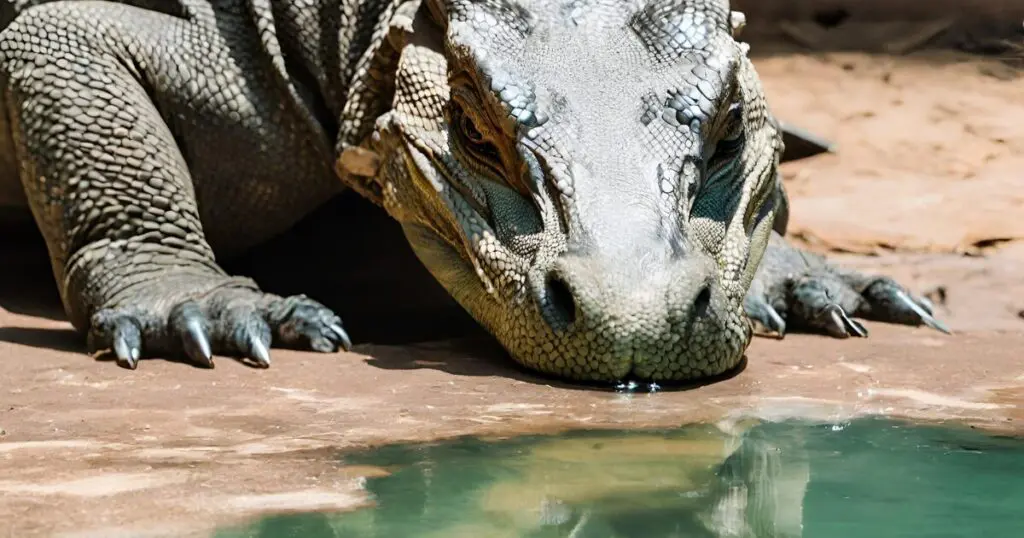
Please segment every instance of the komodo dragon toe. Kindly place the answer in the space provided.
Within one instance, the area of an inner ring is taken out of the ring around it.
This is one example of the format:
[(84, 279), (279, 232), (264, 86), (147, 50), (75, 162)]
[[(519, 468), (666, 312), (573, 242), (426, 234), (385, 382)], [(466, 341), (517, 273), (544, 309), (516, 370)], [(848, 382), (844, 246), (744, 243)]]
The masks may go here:
[(261, 368), (270, 367), (270, 347), (288, 347), (328, 353), (351, 348), (351, 342), (337, 315), (318, 303), (301, 295), (284, 298), (246, 289), (220, 288), (194, 299), (183, 300), (168, 308), (161, 308), (159, 297), (135, 296), (130, 306), (101, 309), (93, 315), (88, 336), (90, 351), (112, 350), (118, 364), (134, 370), (143, 356), (156, 356), (186, 358), (197, 365), (212, 368), (214, 355), (234, 356)]
[(789, 330), (823, 333), (838, 338), (869, 336), (867, 329), (852, 317), (916, 326), (925, 325), (948, 334), (949, 329), (933, 316), (933, 307), (927, 299), (917, 297), (889, 277), (865, 274), (829, 264), (823, 257), (792, 247), (779, 234), (773, 233), (763, 259), (745, 299), (745, 311), (758, 328), (758, 332), (783, 336)]

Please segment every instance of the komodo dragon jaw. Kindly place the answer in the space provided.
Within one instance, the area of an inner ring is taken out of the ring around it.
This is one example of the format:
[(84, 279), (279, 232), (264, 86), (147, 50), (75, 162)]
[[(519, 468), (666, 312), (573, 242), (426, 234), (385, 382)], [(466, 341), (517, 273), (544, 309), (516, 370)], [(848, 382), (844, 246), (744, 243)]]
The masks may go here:
[(402, 226), (417, 256), (447, 291), (525, 367), (575, 380), (614, 381), (626, 378), (681, 381), (721, 374), (738, 365), (752, 335), (742, 304), (767, 242), (778, 202), (777, 167), (783, 143), (745, 49), (731, 34), (742, 16), (730, 12), (726, 0), (649, 0), (644, 6), (631, 2), (584, 2), (431, 0), (419, 11), (398, 62), (393, 110), (379, 120), (370, 146), (380, 157), (376, 189), (378, 201)]

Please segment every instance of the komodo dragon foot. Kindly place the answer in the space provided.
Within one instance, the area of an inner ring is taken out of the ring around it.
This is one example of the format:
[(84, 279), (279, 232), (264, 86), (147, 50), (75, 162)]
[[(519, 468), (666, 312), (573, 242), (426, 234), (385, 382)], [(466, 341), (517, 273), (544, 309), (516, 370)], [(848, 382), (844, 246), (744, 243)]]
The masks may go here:
[(183, 300), (167, 307), (159, 291), (141, 293), (133, 298), (131, 306), (100, 309), (93, 315), (88, 340), (90, 351), (112, 350), (120, 366), (135, 369), (142, 355), (185, 356), (198, 365), (213, 368), (213, 354), (244, 358), (259, 367), (270, 367), (270, 346), (296, 348), (328, 353), (351, 348), (351, 342), (338, 317), (331, 310), (304, 296), (281, 297), (262, 293), (254, 289), (219, 287), (198, 298)]
[(948, 334), (949, 330), (943, 323), (933, 317), (933, 307), (927, 299), (916, 297), (891, 278), (863, 273), (830, 265), (822, 256), (806, 252), (792, 246), (773, 231), (771, 239), (745, 300), (744, 308), (760, 333), (775, 334), (782, 338), (788, 329), (823, 333), (839, 338), (853, 336), (866, 337), (869, 331), (852, 316), (878, 321), (911, 325), (925, 325)]
[[(121, 365), (134, 369), (142, 356), (184, 357), (211, 368), (213, 354), (246, 358), (257, 366), (268, 367), (271, 347), (296, 347), (329, 353), (351, 345), (338, 317), (324, 306), (302, 296), (284, 298), (262, 293), (253, 281), (227, 275), (216, 259), (275, 236), (337, 190), (326, 139), (278, 95), (279, 83), (243, 25), (223, 36), (217, 29), (252, 20), (224, 2), (187, 1), (181, 9), (208, 15), (173, 16), (119, 2), (34, 2), (0, 33), (0, 128), (9, 128), (14, 144), (0, 145), (0, 153), (13, 150), (25, 193), (47, 245), (68, 318), (76, 329), (85, 333), (92, 352), (112, 350)], [(262, 5), (259, 17), (269, 17), (270, 5)]]

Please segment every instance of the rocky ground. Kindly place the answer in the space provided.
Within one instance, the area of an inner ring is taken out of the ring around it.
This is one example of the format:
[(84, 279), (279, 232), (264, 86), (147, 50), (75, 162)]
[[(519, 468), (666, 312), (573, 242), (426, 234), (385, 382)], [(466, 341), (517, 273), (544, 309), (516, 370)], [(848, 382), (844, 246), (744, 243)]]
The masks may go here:
[(848, 264), (886, 271), (933, 298), (956, 335), (869, 323), (869, 339), (841, 341), (794, 334), (781, 341), (758, 338), (750, 349), (746, 369), (731, 379), (688, 391), (625, 395), (554, 384), (511, 368), (490, 342), (476, 338), (409, 346), (363, 344), (350, 354), (324, 355), (275, 351), (273, 368), (255, 371), (223, 358), (213, 372), (159, 360), (143, 362), (134, 373), (87, 356), (61, 314), (38, 237), (4, 237), (0, 301), (0, 536), (183, 536), (265, 510), (351, 507), (363, 502), (357, 480), (369, 471), (333, 466), (328, 457), (332, 449), (470, 433), (509, 433), (584, 427), (639, 427), (721, 419), (743, 413), (765, 416), (803, 415), (835, 419), (866, 412), (925, 419), (954, 419), (1001, 431), (1024, 431), (1024, 318), (1024, 281), (1019, 268), (1024, 259), (1024, 99), (1019, 62), (948, 51), (917, 51), (904, 41), (898, 54), (864, 54), (827, 46), (844, 34), (824, 34), (805, 25), (760, 48), (757, 63), (778, 116), (837, 142), (837, 153), (786, 165), (786, 181), (793, 199), (791, 237)]

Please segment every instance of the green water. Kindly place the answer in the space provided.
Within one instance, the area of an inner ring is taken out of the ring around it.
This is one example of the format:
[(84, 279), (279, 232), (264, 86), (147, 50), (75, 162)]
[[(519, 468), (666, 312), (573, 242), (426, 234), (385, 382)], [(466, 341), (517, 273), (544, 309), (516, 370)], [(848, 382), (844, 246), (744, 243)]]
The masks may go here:
[(219, 531), (216, 538), (371, 538), (440, 537), (549, 538), (744, 537), (869, 538), (1024, 537), (1024, 440), (984, 435), (965, 427), (920, 426), (878, 419), (861, 419), (840, 426), (791, 422), (760, 424), (730, 435), (708, 425), (666, 431), (580, 432), (554, 436), (530, 436), (499, 440), (463, 438), (444, 443), (391, 446), (341, 457), (341, 465), (379, 466), (389, 473), (365, 482), (374, 506), (344, 514), (304, 514), (267, 517), (245, 528)]

